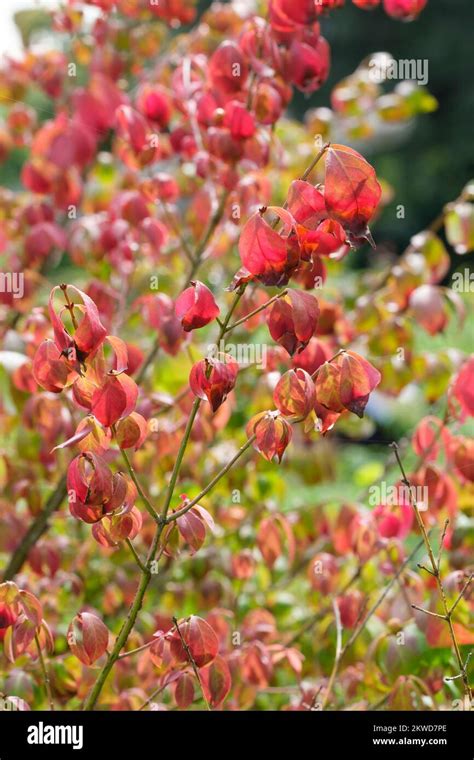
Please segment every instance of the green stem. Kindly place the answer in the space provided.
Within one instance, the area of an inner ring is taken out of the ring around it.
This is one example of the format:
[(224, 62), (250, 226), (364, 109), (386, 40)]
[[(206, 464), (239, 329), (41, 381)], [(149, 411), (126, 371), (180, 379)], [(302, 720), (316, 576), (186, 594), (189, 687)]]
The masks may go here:
[[(160, 524), (160, 518), (147, 496), (143, 490), (128, 456), (125, 450), (121, 448), (120, 450), (128, 471), (146, 509), (150, 515), (157, 524)], [(112, 426), (112, 429), (115, 435), (115, 426)]]
[(38, 653), (38, 656), (43, 677), (44, 681), (46, 695), (50, 706), (51, 711), (54, 711), (54, 704), (52, 696), (51, 687), (49, 676), (46, 666), (45, 661), (43, 656), (39, 639), (37, 631), (35, 634), (35, 642)]
[(146, 567), (140, 558), (132, 542), (129, 538), (126, 538), (126, 542), (132, 553), (137, 564), (142, 571), (142, 572), (146, 572)]

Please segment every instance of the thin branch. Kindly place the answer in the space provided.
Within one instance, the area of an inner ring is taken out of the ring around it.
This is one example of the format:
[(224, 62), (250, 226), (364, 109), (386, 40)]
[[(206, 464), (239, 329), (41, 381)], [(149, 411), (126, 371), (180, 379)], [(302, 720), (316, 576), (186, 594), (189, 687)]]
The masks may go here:
[(233, 330), (260, 312), (267, 308), (276, 301), (286, 295), (288, 291), (287, 288), (274, 296), (266, 302), (249, 313), (226, 328), (225, 333), (229, 332)]
[(157, 639), (152, 639), (152, 640), (134, 649), (124, 652), (119, 655), (118, 659), (123, 659), (141, 652), (149, 648), (156, 640)]
[(194, 258), (193, 254), (188, 245), (187, 242), (179, 229), (178, 225), (174, 219), (165, 202), (162, 202), (161, 206), (162, 206), (164, 213), (165, 219), (169, 226), (172, 230), (178, 239), (182, 247), (185, 254), (188, 258), (190, 262), (194, 265)]
[(141, 711), (151, 703), (156, 696), (163, 692), (168, 685), (168, 683), (158, 687), (138, 709), (138, 711)]
[(453, 648), (459, 669), (465, 693), (469, 700), (472, 700), (472, 690), (470, 686), (465, 663), (463, 661), (452, 620), (452, 610), (449, 609), (445, 589), (441, 578), (439, 562), (445, 533), (447, 526), (445, 526), (438, 559), (435, 559), (434, 552), (421, 515), (416, 500), (413, 495), (413, 488), (406, 474), (400, 455), (398, 447), (396, 443), (392, 443), (391, 446), (393, 448), (402, 477), (402, 482), (407, 486), (409, 495), (410, 501), (415, 513), (417, 523), (423, 539), (428, 555), (433, 573), (435, 577), (439, 593)]
[(464, 596), (465, 593), (473, 579), (474, 575), (472, 573), (465, 583), (457, 598), (454, 603), (451, 607), (449, 611), (449, 615), (452, 615), (457, 606)]
[[(331, 610), (331, 605), (327, 605), (316, 613), (304, 623), (300, 629), (292, 636), (286, 644), (287, 648), (293, 646), (300, 637), (311, 630), (317, 623), (320, 620), (328, 614)], [(357, 580), (361, 574), (362, 569), (360, 565), (339, 592), (338, 595), (344, 594)]]
[(340, 661), (342, 654), (342, 628), (339, 607), (336, 599), (333, 599), (332, 607), (333, 608), (336, 626), (336, 650), (334, 663), (322, 703), (322, 709), (324, 710), (332, 690), (339, 667)]
[(444, 542), (449, 524), (449, 519), (446, 519), (441, 536), (440, 541), (437, 559), (437, 569), (439, 573), (440, 569), (442, 555), (444, 544)]
[(136, 378), (137, 385), (140, 385), (143, 381), (149, 366), (150, 366), (158, 354), (160, 346), (161, 335), (159, 332), (156, 338), (151, 349), (142, 365)]
[[(121, 448), (120, 450), (127, 469), (138, 492), (147, 511), (156, 523), (160, 525), (160, 517), (151, 503), (144, 491), (139, 481), (125, 449)], [(115, 426), (111, 426), (115, 436)]]
[(132, 542), (129, 538), (126, 538), (126, 542), (133, 555), (136, 562), (139, 567), (142, 571), (142, 572), (146, 572), (146, 567), (140, 558)]
[(345, 353), (345, 349), (340, 349), (335, 355), (321, 365), (312, 373), (311, 377), (314, 381), (316, 379), (320, 371), (322, 366), (324, 366), (324, 363), (328, 363), (329, 364), (336, 360), (339, 356)]
[(411, 607), (421, 612), (430, 616), (445, 620), (447, 619), (445, 615), (441, 615), (432, 611), (426, 609), (412, 603)]
[(254, 433), (238, 451), (234, 456), (216, 475), (200, 493), (179, 510), (173, 512), (167, 517), (166, 522), (168, 524), (178, 519), (185, 514), (201, 500), (233, 466), (244, 453), (250, 448), (256, 437)]
[[(407, 566), (412, 560), (423, 545), (423, 541), (420, 541), (418, 544), (400, 566), (395, 574), (391, 579), (380, 596), (364, 617), (357, 623), (353, 632), (343, 647), (337, 662), (336, 671), (331, 683), (332, 689), (337, 673), (347, 651), (355, 642), (364, 629), (367, 623), (383, 602), (388, 594)], [(328, 703), (331, 691), (328, 687), (325, 694), (324, 705)]]

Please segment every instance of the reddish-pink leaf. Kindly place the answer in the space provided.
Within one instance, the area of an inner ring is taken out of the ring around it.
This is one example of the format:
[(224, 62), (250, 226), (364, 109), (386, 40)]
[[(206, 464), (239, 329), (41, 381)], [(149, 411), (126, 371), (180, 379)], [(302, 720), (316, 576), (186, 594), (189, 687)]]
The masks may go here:
[(175, 307), (176, 315), (181, 321), (182, 327), (187, 332), (205, 326), (219, 315), (220, 310), (211, 291), (201, 281), (193, 281), (190, 287), (183, 291), (176, 300)]
[(427, 0), (383, 0), (386, 13), (391, 17), (405, 21), (411, 21), (415, 19), (427, 4)]
[(234, 388), (238, 371), (238, 365), (230, 356), (223, 354), (220, 359), (210, 358), (201, 361), (192, 366), (189, 378), (190, 388), (196, 396), (202, 399), (207, 399), (214, 413), (226, 399), (230, 391)]
[(224, 701), (230, 690), (232, 683), (230, 671), (226, 661), (221, 655), (217, 655), (213, 662), (200, 671), (200, 679), (203, 690), (209, 705), (213, 708), (219, 707)]
[(326, 152), (326, 170), (324, 192), (325, 201), (330, 216), (338, 221), (356, 237), (367, 235), (367, 225), (377, 207), (381, 197), (381, 188), (377, 180), (375, 170), (361, 155), (352, 149), (342, 145), (333, 144)]
[(249, 437), (255, 434), (256, 438), (253, 444), (254, 448), (266, 459), (270, 461), (276, 460), (279, 463), (292, 437), (292, 430), (291, 426), (279, 412), (271, 411), (266, 411), (253, 416), (247, 425), (246, 431)]
[(204, 542), (206, 537), (206, 527), (198, 512), (192, 507), (189, 511), (177, 519), (177, 526), (180, 534), (184, 540), (189, 546), (191, 550), (191, 554), (193, 554), (200, 549)]
[(65, 305), (61, 309), (58, 316), (55, 311), (53, 300), (56, 291), (61, 290), (59, 286), (53, 288), (50, 295), (48, 308), (53, 327), (56, 345), (61, 352), (73, 348), (78, 352), (77, 358), (81, 360), (96, 351), (104, 340), (107, 332), (100, 320), (98, 309), (90, 297), (73, 285), (67, 285), (67, 294), (71, 300), (71, 291), (81, 300), (72, 302), (75, 304), (74, 313), (81, 312), (83, 317), (77, 320), (78, 326), (72, 337), (65, 329), (61, 317), (68, 310)]
[(464, 363), (454, 381), (452, 393), (461, 406), (463, 416), (474, 416), (474, 354)]
[(174, 695), (177, 706), (182, 709), (186, 709), (193, 702), (195, 693), (193, 677), (188, 673), (185, 672), (180, 675), (176, 683), (174, 691)]
[(106, 626), (95, 614), (84, 612), (75, 616), (69, 627), (67, 635), (67, 640), (72, 653), (86, 665), (90, 666), (107, 651), (109, 632)]
[(278, 299), (271, 307), (267, 316), (267, 323), (272, 338), (286, 349), (291, 356), (295, 353), (305, 348), (316, 330), (319, 316), (319, 307), (317, 299), (313, 295), (300, 290), (288, 289), (287, 295)]
[(291, 370), (286, 372), (280, 379), (275, 388), (273, 396), (276, 407), (280, 410), (282, 414), (289, 416), (294, 415), (305, 417), (313, 410), (316, 399), (315, 388), (313, 381), (309, 374), (302, 369)]
[(40, 345), (37, 350), (34, 358), (32, 371), (34, 379), (41, 387), (50, 392), (59, 393), (77, 377), (77, 373), (72, 368), (61, 354), (55, 343), (50, 340), (45, 340)]
[(118, 422), (116, 428), (116, 439), (121, 449), (133, 448), (138, 449), (144, 441), (147, 435), (147, 423), (143, 416), (136, 412), (132, 413)]
[(246, 223), (241, 233), (239, 243), (239, 252), (243, 266), (253, 275), (258, 276), (270, 274), (276, 270), (280, 272), (286, 263), (287, 255), (287, 243), (266, 221), (260, 213), (256, 212)]
[(287, 198), (287, 205), (296, 222), (310, 229), (314, 229), (328, 215), (323, 193), (308, 182), (301, 180), (296, 180), (291, 183)]
[(381, 373), (363, 357), (351, 351), (346, 351), (337, 360), (340, 365), (340, 398), (343, 406), (356, 414), (362, 418), (370, 394), (380, 382), (381, 378)]
[(317, 402), (327, 409), (333, 412), (341, 412), (344, 408), (340, 394), (340, 387), (341, 371), (339, 366), (329, 362), (325, 362), (319, 368), (315, 384)]
[(92, 398), (91, 411), (103, 426), (109, 427), (117, 422), (121, 417), (125, 417), (133, 411), (138, 395), (138, 387), (132, 378), (125, 374), (117, 376), (108, 376), (103, 386), (94, 392)]
[[(201, 618), (193, 615), (188, 619), (179, 623), (180, 633), (190, 652), (192, 657), (198, 668), (205, 666), (214, 660), (218, 653), (219, 647), (219, 643), (216, 634), (209, 624)], [(189, 658), (185, 648), (182, 643), (178, 632), (176, 629), (173, 633), (170, 644), (172, 654), (179, 662), (189, 662)]]

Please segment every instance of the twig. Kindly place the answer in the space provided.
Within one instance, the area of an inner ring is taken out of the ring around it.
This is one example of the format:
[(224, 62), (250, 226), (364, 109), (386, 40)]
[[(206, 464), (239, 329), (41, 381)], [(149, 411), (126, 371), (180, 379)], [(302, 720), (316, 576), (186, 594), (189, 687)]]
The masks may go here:
[[(157, 524), (160, 524), (160, 517), (151, 503), (144, 491), (136, 475), (135, 471), (125, 450), (122, 447), (120, 450), (128, 471), (146, 509), (150, 515)], [(115, 426), (112, 426), (112, 430), (115, 436), (116, 432)]]
[(432, 611), (426, 609), (414, 604), (411, 605), (412, 608), (431, 616), (444, 620), (446, 620), (446, 616), (445, 615), (441, 615)]
[(322, 703), (322, 709), (324, 710), (332, 690), (339, 667), (342, 654), (342, 628), (339, 609), (336, 598), (335, 600), (334, 598), (332, 604), (336, 626), (336, 650), (334, 663)]
[(460, 672), (460, 676), (462, 680), (465, 693), (469, 700), (472, 700), (472, 690), (470, 686), (467, 674), (466, 665), (463, 661), (453, 625), (452, 618), (453, 608), (449, 609), (446, 594), (440, 572), (440, 559), (444, 537), (447, 527), (446, 523), (444, 529), (438, 559), (435, 559), (434, 553), (419, 509), (416, 500), (413, 495), (413, 488), (406, 474), (400, 455), (398, 447), (396, 443), (392, 443), (391, 446), (393, 448), (402, 477), (402, 481), (408, 490), (410, 502), (414, 510), (418, 526), (420, 530), (427, 551), (434, 577), (435, 577), (444, 613), (444, 618), (447, 623), (453, 648)]
[[(311, 630), (316, 624), (320, 620), (331, 611), (331, 605), (327, 605), (316, 613), (304, 623), (302, 627), (296, 632), (286, 644), (287, 648), (293, 646), (300, 637)], [(341, 589), (338, 595), (344, 594), (357, 580), (360, 577), (362, 568), (359, 566), (355, 572)]]
[(288, 290), (286, 289), (279, 293), (274, 296), (266, 302), (249, 313), (226, 328), (225, 333), (229, 332), (244, 323), (252, 317), (269, 307), (273, 303), (287, 294)]
[(46, 666), (44, 658), (42, 653), (41, 646), (37, 632), (35, 632), (35, 642), (38, 653), (39, 663), (40, 661), (40, 666), (44, 680), (45, 690), (48, 701), (50, 706), (50, 710), (54, 712), (54, 704), (52, 696), (50, 678)]
[(156, 640), (156, 637), (150, 641), (138, 647), (128, 651), (124, 652), (119, 655), (118, 659), (123, 659), (141, 652), (149, 648)]
[(165, 689), (168, 685), (168, 683), (167, 683), (162, 686), (158, 687), (138, 709), (138, 711), (141, 711), (152, 702), (153, 699), (165, 690)]
[(137, 564), (142, 571), (142, 572), (146, 572), (146, 567), (140, 558), (132, 542), (129, 538), (126, 538), (126, 542), (132, 553)]
[(250, 448), (256, 437), (254, 433), (238, 451), (234, 456), (215, 476), (200, 493), (179, 510), (173, 512), (167, 517), (166, 522), (168, 524), (178, 519), (185, 514), (201, 500), (233, 466), (242, 455)]
[[(331, 689), (340, 666), (347, 651), (355, 642), (365, 627), (367, 623), (383, 602), (391, 589), (398, 580), (404, 570), (419, 550), (424, 545), (422, 540), (418, 544), (400, 566), (395, 574), (391, 579), (380, 596), (364, 617), (358, 622), (352, 634), (343, 647), (337, 662), (336, 671), (331, 682)], [(325, 693), (324, 706), (328, 703), (331, 691), (328, 687)]]
[(452, 614), (463, 597), (465, 593), (473, 579), (474, 575), (472, 573), (465, 583), (457, 598), (454, 603), (451, 607), (448, 614), (452, 615)]

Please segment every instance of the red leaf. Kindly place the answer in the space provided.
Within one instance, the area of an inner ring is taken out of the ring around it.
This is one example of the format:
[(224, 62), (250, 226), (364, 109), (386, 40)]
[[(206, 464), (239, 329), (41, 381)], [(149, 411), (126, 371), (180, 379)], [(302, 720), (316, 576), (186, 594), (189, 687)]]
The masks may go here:
[(175, 307), (176, 315), (181, 321), (182, 327), (187, 332), (205, 326), (219, 315), (220, 310), (211, 291), (201, 281), (193, 281), (190, 287), (183, 291), (176, 300)]
[(77, 377), (77, 373), (72, 368), (61, 354), (55, 343), (50, 340), (45, 340), (40, 345), (37, 350), (34, 358), (32, 371), (34, 379), (41, 387), (50, 392), (59, 393)]
[(184, 540), (192, 550), (190, 554), (194, 554), (204, 543), (206, 536), (206, 528), (204, 522), (194, 508), (191, 508), (190, 510), (176, 520), (179, 532)]
[[(193, 615), (190, 618), (179, 624), (181, 635), (189, 650), (198, 668), (205, 666), (214, 660), (218, 653), (219, 647), (219, 643), (216, 634), (209, 624), (201, 618)], [(181, 639), (177, 630), (175, 630), (170, 641), (171, 652), (178, 661), (183, 662), (189, 662), (188, 654), (182, 644)]]
[(287, 520), (280, 514), (275, 514), (262, 520), (257, 533), (257, 544), (268, 567), (271, 569), (279, 557), (282, 554), (283, 546), (282, 542), (284, 538), (288, 547), (288, 558), (290, 563), (294, 560), (295, 542), (292, 530)]
[(325, 38), (316, 34), (307, 34), (305, 42), (295, 37), (290, 45), (287, 72), (293, 84), (303, 92), (310, 93), (319, 88), (328, 78), (330, 63), (330, 47)]
[(189, 673), (182, 673), (175, 685), (174, 694), (175, 700), (178, 707), (185, 710), (193, 701), (195, 692), (193, 679)]
[(271, 227), (263, 217), (261, 212), (256, 212), (245, 224), (239, 239), (239, 252), (244, 269), (260, 279), (267, 285), (279, 284), (288, 279), (288, 271), (297, 264), (288, 245), (288, 237), (293, 227), (294, 221), (291, 215), (283, 209), (275, 207), (267, 209), (279, 215), (284, 224), (284, 236)]
[(285, 415), (294, 415), (305, 417), (312, 411), (316, 400), (315, 388), (314, 383), (309, 374), (302, 369), (288, 370), (281, 378), (276, 385), (273, 396), (276, 407)]
[(230, 690), (232, 683), (230, 671), (226, 661), (221, 655), (217, 655), (212, 663), (200, 671), (200, 679), (204, 694), (208, 702), (213, 709), (220, 706), (228, 694)]
[(454, 382), (452, 392), (454, 396), (460, 404), (463, 415), (474, 416), (474, 354), (464, 363), (457, 376)]
[(415, 322), (421, 325), (430, 335), (434, 335), (444, 330), (449, 320), (449, 316), (441, 288), (428, 284), (424, 284), (414, 290), (411, 294), (409, 300), (409, 306), (413, 314)]
[(98, 309), (90, 297), (73, 285), (67, 285), (67, 292), (70, 298), (71, 290), (79, 297), (82, 303), (75, 301), (74, 314), (81, 311), (83, 315), (73, 336), (67, 332), (61, 320), (61, 316), (68, 310), (63, 305), (58, 316), (55, 311), (53, 301), (55, 292), (62, 289), (58, 286), (53, 288), (50, 295), (48, 308), (53, 327), (56, 345), (60, 351), (66, 351), (73, 347), (81, 354), (78, 358), (82, 359), (95, 352), (103, 342), (107, 332), (100, 320)]
[(342, 145), (333, 144), (326, 152), (326, 171), (324, 193), (325, 201), (329, 214), (357, 237), (366, 235), (367, 229), (367, 224), (375, 212), (381, 197), (381, 188), (377, 180), (375, 170), (361, 155), (352, 149)]
[(109, 632), (106, 626), (96, 615), (86, 612), (75, 615), (68, 629), (67, 640), (72, 653), (82, 662), (87, 666), (91, 665), (106, 652), (108, 644)]
[(290, 211), (296, 222), (310, 229), (314, 229), (328, 214), (323, 193), (308, 182), (301, 180), (296, 180), (291, 183), (287, 199), (287, 204)]
[(412, 437), (412, 445), (414, 450), (417, 455), (424, 458), (424, 461), (435, 461), (438, 456), (440, 448), (439, 443), (442, 441), (446, 447), (449, 446), (451, 435), (448, 429), (444, 426), (442, 421), (438, 418), (433, 416), (427, 416), (420, 421)]
[(337, 361), (341, 364), (340, 385), (340, 399), (345, 408), (362, 417), (370, 394), (380, 382), (381, 378), (380, 372), (361, 356), (351, 351), (345, 351)]
[(364, 597), (360, 591), (354, 590), (356, 591), (349, 591), (337, 599), (341, 620), (342, 626), (346, 628), (353, 628), (360, 619), (360, 617), (363, 607), (363, 601)]
[(388, 15), (394, 18), (406, 21), (411, 21), (415, 19), (427, 4), (427, 0), (384, 0), (384, 8)]
[(75, 434), (64, 442), (54, 447), (51, 451), (54, 452), (54, 451), (68, 447), (80, 442), (86, 437), (89, 436), (93, 428), (93, 424), (89, 418), (87, 418), (81, 422), (85, 423), (81, 427), (77, 429)]
[(103, 426), (109, 427), (116, 423), (121, 417), (125, 417), (133, 411), (138, 395), (138, 387), (132, 378), (125, 374), (117, 376), (109, 376), (102, 387), (97, 389), (92, 396), (92, 400), (91, 411)]
[(238, 371), (238, 364), (229, 356), (224, 354), (221, 359), (208, 358), (193, 365), (189, 378), (189, 383), (192, 391), (197, 397), (208, 400), (214, 413), (226, 399), (231, 390), (234, 388)]
[(226, 40), (219, 45), (209, 59), (208, 70), (210, 81), (215, 88), (223, 93), (230, 94), (241, 90), (247, 78), (248, 72), (248, 68), (241, 50), (235, 42)]
[(290, 424), (278, 412), (272, 411), (267, 411), (258, 414), (252, 417), (247, 426), (246, 430), (249, 437), (255, 434), (256, 438), (253, 444), (255, 449), (266, 459), (269, 461), (275, 460), (279, 463), (292, 437), (292, 429)]
[(267, 315), (267, 323), (272, 338), (286, 349), (291, 356), (295, 353), (305, 348), (316, 330), (319, 316), (319, 307), (317, 299), (304, 291), (289, 289), (285, 296), (275, 301)]
[(148, 432), (147, 423), (143, 416), (133, 411), (132, 413), (118, 422), (116, 429), (116, 440), (121, 449), (133, 448), (137, 449), (141, 446), (145, 439)]
[(333, 363), (325, 362), (319, 369), (316, 379), (315, 385), (317, 402), (333, 412), (341, 412), (344, 408), (340, 395), (340, 382), (341, 372), (340, 367)]

